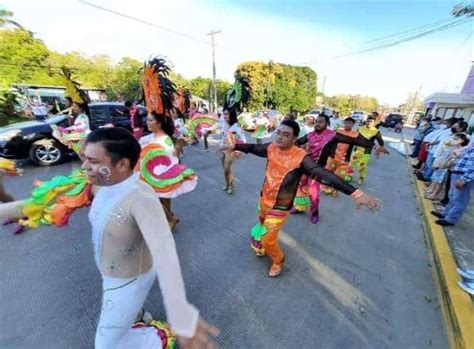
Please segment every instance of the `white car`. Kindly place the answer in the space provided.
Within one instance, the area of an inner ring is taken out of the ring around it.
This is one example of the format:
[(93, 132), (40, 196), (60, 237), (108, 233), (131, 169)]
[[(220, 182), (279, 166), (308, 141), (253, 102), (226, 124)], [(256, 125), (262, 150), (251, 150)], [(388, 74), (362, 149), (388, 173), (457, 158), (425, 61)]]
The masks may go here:
[(352, 118), (357, 122), (361, 122), (365, 121), (365, 117), (366, 118), (363, 112), (361, 111), (354, 111), (351, 115)]

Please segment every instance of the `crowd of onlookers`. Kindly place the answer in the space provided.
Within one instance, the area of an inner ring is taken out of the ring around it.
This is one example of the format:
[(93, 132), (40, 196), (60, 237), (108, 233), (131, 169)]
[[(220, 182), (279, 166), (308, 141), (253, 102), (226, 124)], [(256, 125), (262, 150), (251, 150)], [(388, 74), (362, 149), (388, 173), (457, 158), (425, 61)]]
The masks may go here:
[(419, 161), (413, 166), (418, 180), (426, 182), (425, 198), (434, 201), (444, 207), (444, 212), (433, 211), (430, 213), (438, 218), (435, 222), (442, 226), (454, 226), (465, 212), (469, 205), (470, 193), (474, 186), (474, 143), (473, 138), (469, 136), (468, 131), (469, 125), (465, 120), (456, 118), (442, 119), (438, 117), (425, 117), (421, 119), (414, 138), (412, 157)]

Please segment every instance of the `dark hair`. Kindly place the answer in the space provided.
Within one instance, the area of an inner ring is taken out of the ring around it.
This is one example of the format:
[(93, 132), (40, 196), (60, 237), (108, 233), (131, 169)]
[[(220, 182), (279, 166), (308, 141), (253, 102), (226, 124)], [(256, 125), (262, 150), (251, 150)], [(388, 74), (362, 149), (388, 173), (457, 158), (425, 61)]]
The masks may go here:
[(90, 111), (87, 103), (82, 103), (74, 101), (73, 100), (73, 104), (76, 104), (82, 111), (84, 113), (88, 116), (90, 116)]
[(68, 96), (69, 97), (65, 97), (65, 100), (69, 102), (71, 105), (73, 102), (72, 98)]
[(457, 133), (453, 135), (455, 136), (453, 137), (459, 138), (461, 141), (461, 146), (463, 146), (463, 147), (469, 144), (470, 139), (468, 138), (466, 134), (462, 133)]
[(231, 126), (238, 122), (236, 110), (235, 109), (229, 110), (225, 109), (227, 110), (222, 111), (225, 112), (227, 111), (229, 115), (229, 125)]
[(375, 121), (375, 117), (372, 116), (368, 116), (366, 120), (367, 123), (369, 120), (371, 120)]
[(345, 121), (352, 122), (354, 125), (355, 123), (355, 119), (351, 117), (347, 117), (342, 121), (347, 122)]
[(173, 119), (162, 114), (158, 114), (157, 112), (153, 111), (150, 114), (156, 121), (160, 123), (161, 127), (161, 128), (169, 137), (173, 138), (174, 130), (175, 132), (175, 127)]
[(73, 101), (73, 104), (76, 104), (83, 112), (85, 108), (85, 104), (83, 103)]
[(442, 120), (446, 122), (448, 127), (452, 127), (457, 121), (457, 119), (453, 117), (449, 118), (444, 120)]
[(133, 106), (133, 105), (132, 101), (127, 100), (127, 102), (126, 100), (124, 104), (125, 106), (125, 107), (129, 108)]
[(299, 124), (295, 121), (290, 119), (286, 119), (282, 121), (280, 125), (286, 126), (292, 128), (293, 130), (293, 134), (296, 138), (298, 136), (300, 132), (300, 128)]
[(324, 118), (327, 124), (330, 124), (330, 117), (327, 115), (323, 113), (322, 113), (318, 115), (318, 119), (320, 117)]
[(86, 144), (93, 143), (101, 143), (114, 165), (120, 160), (125, 158), (129, 160), (131, 169), (133, 169), (137, 163), (140, 155), (141, 149), (140, 145), (131, 132), (124, 128), (118, 127), (111, 128), (99, 128), (91, 132), (87, 137)]
[(469, 126), (469, 124), (465, 121), (458, 121), (460, 120), (457, 121), (459, 132), (463, 132), (467, 130)]

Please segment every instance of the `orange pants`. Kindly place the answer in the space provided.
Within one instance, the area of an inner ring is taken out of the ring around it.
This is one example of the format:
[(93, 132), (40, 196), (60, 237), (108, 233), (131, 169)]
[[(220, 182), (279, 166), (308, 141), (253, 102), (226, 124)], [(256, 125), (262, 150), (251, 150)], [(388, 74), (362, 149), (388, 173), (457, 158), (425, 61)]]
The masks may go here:
[(251, 248), (259, 255), (267, 254), (271, 259), (274, 264), (283, 264), (284, 255), (280, 247), (278, 239), (280, 230), (288, 218), (289, 211), (276, 210), (262, 204), (261, 202), (259, 212), (259, 224), (252, 229)]

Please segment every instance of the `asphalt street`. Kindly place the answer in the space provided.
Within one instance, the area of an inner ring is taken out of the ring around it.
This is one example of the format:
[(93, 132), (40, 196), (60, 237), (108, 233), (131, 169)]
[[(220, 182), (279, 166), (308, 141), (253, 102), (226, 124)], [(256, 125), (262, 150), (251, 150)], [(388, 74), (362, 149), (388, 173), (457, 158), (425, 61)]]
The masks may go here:
[[(189, 300), (199, 308), (203, 317), (222, 330), (217, 343), (222, 348), (446, 348), (448, 344), (425, 246), (422, 224), (406, 158), (397, 152), (372, 162), (364, 190), (379, 197), (384, 206), (376, 215), (365, 210), (357, 211), (351, 199), (342, 195), (338, 198), (322, 197), (321, 220), (317, 225), (311, 225), (308, 215), (291, 216), (281, 235), (282, 246), (286, 253), (287, 263), (281, 276), (274, 279), (267, 277), (269, 261), (252, 255), (248, 242), (250, 228), (256, 223), (256, 208), (266, 160), (247, 154), (233, 164), (237, 183), (235, 193), (230, 196), (222, 191), (223, 178), (216, 152), (202, 153), (200, 146), (186, 148), (185, 163), (197, 171), (200, 179), (196, 190), (173, 201), (174, 212), (182, 219), (175, 233)], [(0, 227), (1, 287), (0, 348), (92, 348), (101, 298), (100, 275), (96, 269), (92, 253), (90, 225), (87, 220), (87, 208), (73, 215), (68, 228), (42, 228), (14, 236), (11, 227)], [(48, 179), (55, 175), (69, 172), (79, 163), (73, 162), (50, 168), (38, 168), (25, 164), (25, 176), (6, 179), (6, 188), (18, 198), (25, 198), (31, 190), (33, 179)], [(155, 285), (147, 300), (146, 308), (159, 318), (165, 318), (159, 288)], [(385, 130), (386, 136), (396, 142), (399, 135)]]

